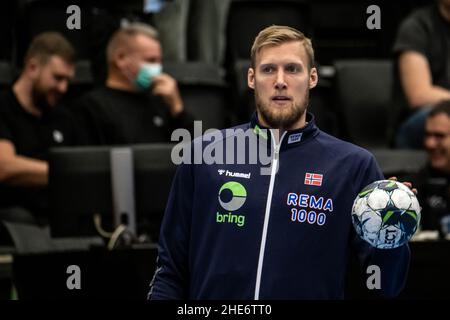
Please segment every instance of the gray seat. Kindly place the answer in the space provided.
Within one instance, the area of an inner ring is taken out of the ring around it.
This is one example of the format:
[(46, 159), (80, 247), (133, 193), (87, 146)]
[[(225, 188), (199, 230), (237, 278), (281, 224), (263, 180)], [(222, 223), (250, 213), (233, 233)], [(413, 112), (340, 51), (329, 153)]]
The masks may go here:
[(388, 147), (388, 121), (390, 113), (392, 84), (393, 80), (392, 73), (393, 63), (389, 60), (341, 60), (335, 62), (336, 74), (335, 82), (336, 98), (338, 104), (337, 108), (342, 120), (342, 130), (348, 140), (363, 147), (374, 148)]
[(54, 239), (50, 237), (49, 227), (42, 227), (35, 225), (4, 221), (3, 223), (8, 231), (13, 241), (16, 254), (32, 254), (62, 251), (83, 250), (87, 250), (94, 245), (99, 246), (103, 245), (102, 239), (98, 237), (76, 238), (68, 238)]
[(47, 230), (36, 225), (30, 224), (25, 224), (14, 222), (7, 222), (3, 222), (11, 237), (13, 241), (16, 253), (37, 253), (53, 251), (55, 247), (51, 240)]
[(250, 56), (250, 50), (255, 37), (264, 28), (273, 25), (287, 25), (299, 29), (308, 36), (311, 36), (309, 18), (309, 13), (308, 6), (305, 2), (294, 0), (232, 0), (229, 7), (226, 31), (226, 48), (228, 62), (231, 68), (237, 59), (248, 59)]
[(9, 86), (12, 84), (15, 74), (14, 68), (12, 66), (9, 62), (5, 61), (0, 61), (0, 88), (4, 88)]
[(230, 114), (228, 96), (228, 88), (223, 78), (223, 70), (214, 65), (197, 62), (190, 62), (188, 63), (168, 63), (164, 64), (164, 71), (174, 77), (177, 81), (186, 109), (194, 116), (195, 120), (201, 120), (203, 130), (211, 128), (223, 129), (230, 125)]
[(379, 149), (372, 149), (370, 150), (376, 159), (381, 169), (386, 177), (387, 178), (391, 176), (400, 176), (417, 173), (422, 168), (426, 165), (428, 157), (426, 152), (421, 150), (407, 150)]
[(94, 87), (94, 81), (91, 68), (91, 64), (89, 60), (80, 60), (76, 62), (75, 77), (71, 82), (67, 93), (64, 97), (64, 100), (70, 103), (72, 101), (93, 89)]

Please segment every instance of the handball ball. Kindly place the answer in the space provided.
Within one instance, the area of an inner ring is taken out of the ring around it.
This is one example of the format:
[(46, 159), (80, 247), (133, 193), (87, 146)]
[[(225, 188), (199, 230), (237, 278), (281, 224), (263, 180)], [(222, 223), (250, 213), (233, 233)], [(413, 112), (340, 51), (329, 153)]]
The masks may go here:
[(381, 180), (372, 183), (365, 187), (358, 195), (354, 201), (352, 209), (352, 221), (358, 235), (373, 246), (382, 249), (391, 249), (399, 247), (409, 241), (419, 226), (421, 214), (421, 208), (415, 194), (406, 186), (399, 182), (391, 180)]

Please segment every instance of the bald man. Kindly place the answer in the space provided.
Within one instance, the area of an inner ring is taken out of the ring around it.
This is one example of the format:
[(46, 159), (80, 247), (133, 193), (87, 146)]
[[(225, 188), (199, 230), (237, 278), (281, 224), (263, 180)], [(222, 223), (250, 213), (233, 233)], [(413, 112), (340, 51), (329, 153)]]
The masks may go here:
[(185, 110), (175, 79), (162, 72), (162, 52), (157, 30), (147, 25), (139, 23), (132, 23), (116, 31), (111, 38), (107, 47), (107, 58), (108, 72), (105, 85), (90, 92), (75, 103), (73, 109), (80, 119), (88, 136), (89, 144), (96, 145), (117, 145), (159, 142), (168, 142), (173, 130), (177, 128), (190, 128), (194, 120)]

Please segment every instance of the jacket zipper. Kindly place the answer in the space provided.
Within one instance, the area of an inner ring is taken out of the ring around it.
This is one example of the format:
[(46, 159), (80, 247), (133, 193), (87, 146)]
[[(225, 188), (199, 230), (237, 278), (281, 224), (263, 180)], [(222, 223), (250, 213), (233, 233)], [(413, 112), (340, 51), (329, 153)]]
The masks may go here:
[(270, 213), (275, 177), (277, 170), (279, 159), (279, 155), (280, 147), (286, 132), (284, 132), (278, 144), (276, 142), (272, 131), (271, 133), (271, 137), (274, 147), (274, 152), (272, 164), (270, 180), (266, 205), (264, 221), (260, 250), (258, 262), (256, 281), (254, 299), (259, 300), (260, 289), (262, 270), (263, 265), (266, 242)]

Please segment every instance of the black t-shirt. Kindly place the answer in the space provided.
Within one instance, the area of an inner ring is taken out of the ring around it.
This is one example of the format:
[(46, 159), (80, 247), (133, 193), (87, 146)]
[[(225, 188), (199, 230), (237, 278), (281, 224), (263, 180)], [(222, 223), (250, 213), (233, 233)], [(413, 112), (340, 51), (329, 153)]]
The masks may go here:
[(422, 54), (427, 58), (432, 76), (433, 84), (446, 88), (450, 90), (450, 22), (446, 21), (440, 14), (436, 5), (432, 5), (427, 7), (419, 9), (408, 17), (400, 26), (394, 46), (394, 51), (397, 55), (402, 52), (410, 50), (418, 52)]
[(101, 87), (86, 94), (72, 105), (73, 112), (79, 117), (88, 138), (88, 143), (94, 145), (119, 145), (160, 142), (170, 142), (171, 132), (177, 128), (185, 128), (191, 130), (193, 123), (193, 119), (188, 113), (183, 112), (175, 118), (171, 117), (167, 108), (160, 98), (149, 94), (124, 91), (105, 87)]
[(428, 61), (430, 68), (433, 84), (450, 90), (450, 22), (446, 21), (441, 15), (436, 4), (434, 4), (415, 11), (402, 22), (398, 30), (396, 39), (393, 48), (395, 56), (395, 76), (394, 99), (397, 110), (399, 120), (403, 119), (413, 111), (408, 107), (404, 92), (401, 86), (398, 65), (398, 58), (401, 53), (407, 51), (413, 51), (418, 52), (424, 55)]
[[(47, 161), (49, 148), (53, 147), (83, 144), (83, 139), (77, 129), (77, 125), (74, 119), (69, 112), (61, 106), (55, 107), (50, 111), (43, 113), (41, 117), (34, 116), (25, 110), (20, 104), (12, 90), (10, 89), (0, 93), (0, 140), (9, 140), (14, 146), (18, 155)], [(47, 188), (30, 188), (10, 186), (0, 182), (0, 207), (22, 206), (26, 208), (36, 215), (46, 215), (48, 209)]]

